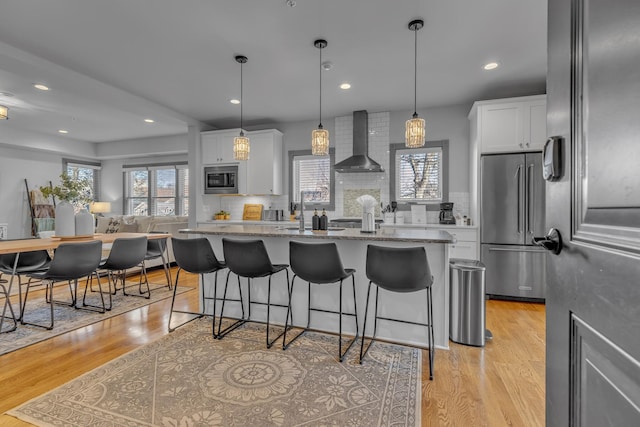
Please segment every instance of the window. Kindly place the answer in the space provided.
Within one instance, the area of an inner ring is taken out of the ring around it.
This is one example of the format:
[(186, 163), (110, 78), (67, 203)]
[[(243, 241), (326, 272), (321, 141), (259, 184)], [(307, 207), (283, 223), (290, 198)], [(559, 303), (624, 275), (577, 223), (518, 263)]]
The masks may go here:
[(161, 165), (137, 165), (125, 166), (124, 177), (125, 188), (124, 213), (130, 215), (154, 215), (159, 216), (188, 215), (189, 205), (189, 180), (187, 164), (163, 164)]
[(93, 200), (100, 201), (100, 174), (101, 164), (98, 163), (79, 161), (67, 159), (63, 159), (63, 170), (71, 177), (77, 179), (86, 179), (91, 183)]
[(416, 149), (408, 149), (402, 144), (392, 144), (390, 152), (392, 169), (391, 178), (391, 188), (392, 198), (400, 204), (417, 203), (437, 204), (448, 199), (448, 173), (447, 169), (448, 163), (448, 141), (432, 141), (425, 143), (424, 147)]
[(333, 210), (335, 204), (334, 200), (335, 186), (333, 166), (334, 162), (334, 149), (330, 147), (329, 156), (316, 156), (312, 155), (310, 150), (289, 151), (290, 185), (290, 200), (299, 204), (301, 191), (305, 191), (305, 197), (304, 202), (307, 207), (311, 207), (324, 208), (328, 210)]

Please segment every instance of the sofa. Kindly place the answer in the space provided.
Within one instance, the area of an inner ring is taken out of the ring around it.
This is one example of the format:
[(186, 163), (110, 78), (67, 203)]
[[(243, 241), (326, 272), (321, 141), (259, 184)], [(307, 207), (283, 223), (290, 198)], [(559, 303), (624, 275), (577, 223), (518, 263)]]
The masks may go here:
[[(110, 233), (133, 232), (149, 233), (152, 232), (166, 232), (175, 237), (179, 237), (178, 230), (188, 228), (188, 216), (142, 216), (116, 215), (114, 216), (103, 216), (97, 217), (96, 233)], [(169, 262), (175, 262), (172, 249), (170, 239), (168, 240), (168, 248)], [(147, 267), (155, 267), (161, 265), (161, 259), (148, 261)]]

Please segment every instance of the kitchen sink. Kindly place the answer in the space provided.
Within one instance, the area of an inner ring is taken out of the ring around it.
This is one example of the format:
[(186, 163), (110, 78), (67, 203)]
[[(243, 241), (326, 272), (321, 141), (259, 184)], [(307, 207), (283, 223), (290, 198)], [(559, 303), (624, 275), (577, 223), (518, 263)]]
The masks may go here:
[[(278, 227), (279, 230), (299, 230), (299, 227), (297, 226), (292, 226), (288, 227)], [(329, 227), (327, 231), (341, 231), (345, 230), (345, 228), (339, 227)], [(312, 231), (312, 228), (310, 227), (305, 227), (305, 231)]]

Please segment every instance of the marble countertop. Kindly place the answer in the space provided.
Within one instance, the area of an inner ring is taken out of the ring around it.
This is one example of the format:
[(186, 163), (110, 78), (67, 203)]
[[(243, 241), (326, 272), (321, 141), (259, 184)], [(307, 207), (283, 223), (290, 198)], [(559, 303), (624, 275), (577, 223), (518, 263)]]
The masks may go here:
[[(208, 220), (204, 221), (199, 221), (198, 224), (209, 224), (218, 226), (233, 225), (257, 225), (291, 227), (298, 225), (298, 221), (263, 221), (241, 220)], [(386, 223), (379, 223), (380, 227), (389, 227), (415, 229), (416, 228), (443, 229), (477, 229), (478, 225), (470, 225), (472, 226), (449, 224), (430, 223), (420, 224), (406, 223), (402, 224)], [(306, 225), (310, 226), (310, 223)]]
[(407, 229), (386, 227), (378, 229), (375, 233), (361, 233), (360, 229), (355, 228), (337, 228), (326, 231), (315, 231), (307, 230), (300, 232), (296, 223), (284, 222), (279, 226), (246, 224), (235, 224), (221, 225), (221, 220), (210, 226), (202, 226), (191, 229), (181, 229), (178, 233), (187, 234), (192, 234), (242, 236), (300, 238), (318, 239), (349, 240), (383, 241), (433, 243), (455, 243), (455, 238), (446, 231), (432, 229)]

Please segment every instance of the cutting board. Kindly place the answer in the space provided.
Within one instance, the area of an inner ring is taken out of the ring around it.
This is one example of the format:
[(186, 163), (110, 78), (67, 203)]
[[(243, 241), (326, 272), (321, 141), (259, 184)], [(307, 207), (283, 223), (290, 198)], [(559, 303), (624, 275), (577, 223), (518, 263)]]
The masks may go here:
[(245, 220), (262, 220), (262, 214), (263, 204), (244, 204), (243, 214), (242, 219)]

